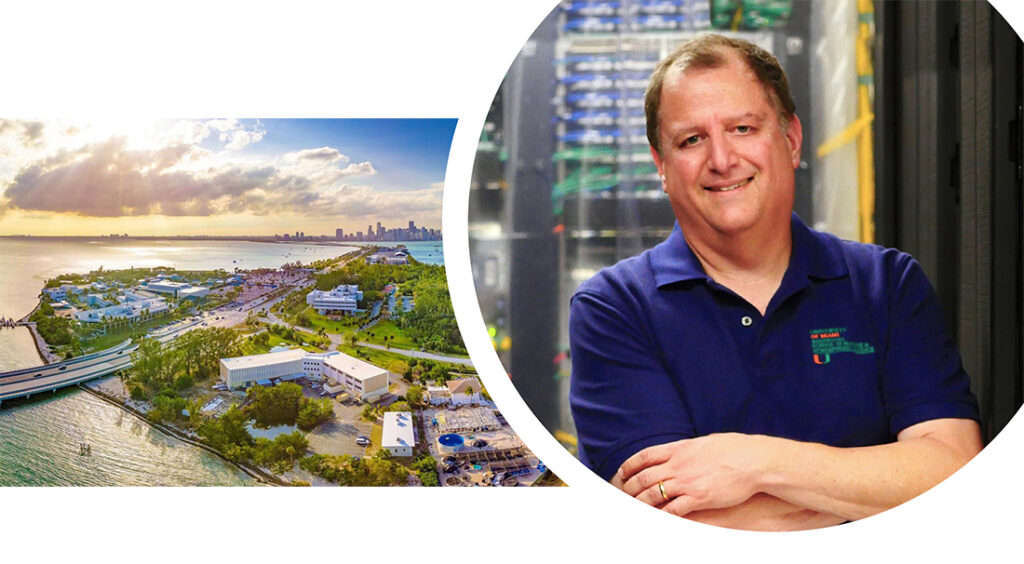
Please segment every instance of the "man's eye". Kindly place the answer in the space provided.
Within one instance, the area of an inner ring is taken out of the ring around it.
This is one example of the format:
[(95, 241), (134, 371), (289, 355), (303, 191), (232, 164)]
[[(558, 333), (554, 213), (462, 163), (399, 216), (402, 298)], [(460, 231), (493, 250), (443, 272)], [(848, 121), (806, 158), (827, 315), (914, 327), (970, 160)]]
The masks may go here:
[(753, 129), (749, 126), (745, 125), (741, 125), (736, 127), (736, 132), (743, 134), (748, 133)]
[(700, 140), (699, 136), (694, 135), (687, 138), (682, 141), (682, 146), (693, 146), (697, 144)]

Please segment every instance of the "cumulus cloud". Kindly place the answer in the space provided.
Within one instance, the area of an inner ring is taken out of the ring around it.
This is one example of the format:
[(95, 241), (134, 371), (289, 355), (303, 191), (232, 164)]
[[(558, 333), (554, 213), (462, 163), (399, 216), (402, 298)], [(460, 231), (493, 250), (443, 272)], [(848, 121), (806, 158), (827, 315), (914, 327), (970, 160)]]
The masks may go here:
[[(19, 168), (7, 182), (0, 204), (0, 215), (7, 211), (67, 213), (96, 217), (161, 215), (170, 216), (207, 216), (228, 213), (356, 216), (389, 213), (410, 214), (441, 209), (440, 187), (402, 192), (381, 192), (369, 187), (339, 185), (346, 178), (376, 174), (372, 162), (353, 163), (336, 148), (323, 147), (293, 152), (269, 162), (234, 162), (220, 158), (213, 160), (204, 159), (209, 153), (196, 145), (212, 133), (232, 135), (244, 130), (231, 120), (213, 120), (206, 122), (182, 122), (166, 130), (161, 139), (166, 145), (142, 149), (117, 137), (75, 148), (56, 150)], [(262, 129), (256, 128), (251, 139), (262, 137)]]
[(339, 171), (339, 177), (356, 176), (366, 176), (373, 175), (377, 172), (369, 161), (360, 163), (347, 165), (347, 167)]
[(219, 132), (218, 139), (222, 142), (226, 143), (225, 149), (230, 150), (238, 150), (250, 144), (258, 142), (263, 138), (266, 132), (264, 127), (258, 122), (252, 130), (247, 130), (239, 120), (235, 119), (218, 119), (216, 120), (208, 120), (204, 125), (215, 131)]
[[(0, 149), (3, 149), (5, 145), (12, 145), (24, 147), (29, 147), (36, 146), (42, 142), (45, 128), (45, 123), (38, 121), (33, 121), (0, 119)], [(10, 153), (10, 148), (6, 148), (3, 152)]]

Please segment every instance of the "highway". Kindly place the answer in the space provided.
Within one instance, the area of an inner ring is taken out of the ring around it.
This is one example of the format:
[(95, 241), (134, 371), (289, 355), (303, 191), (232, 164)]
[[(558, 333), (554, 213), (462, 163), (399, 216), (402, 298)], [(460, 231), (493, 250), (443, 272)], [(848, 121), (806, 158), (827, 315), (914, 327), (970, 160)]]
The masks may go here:
[(63, 362), (26, 369), (17, 370), (0, 374), (0, 402), (58, 389), (108, 375), (131, 366), (131, 353), (137, 348), (131, 345), (130, 340), (123, 343), (101, 352)]

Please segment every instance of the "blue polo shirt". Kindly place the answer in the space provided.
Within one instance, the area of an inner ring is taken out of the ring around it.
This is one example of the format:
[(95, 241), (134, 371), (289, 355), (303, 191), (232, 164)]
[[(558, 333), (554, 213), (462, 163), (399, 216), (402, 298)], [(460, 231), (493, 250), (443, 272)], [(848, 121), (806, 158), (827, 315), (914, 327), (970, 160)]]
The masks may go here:
[(978, 408), (957, 350), (948, 332), (935, 293), (918, 263), (908, 253), (847, 241), (808, 229), (794, 214), (792, 224), (793, 247), (789, 266), (764, 315), (738, 295), (711, 279), (685, 241), (678, 224), (666, 242), (604, 270), (582, 285), (571, 300), (570, 321), (572, 371), (570, 402), (578, 435), (580, 460), (608, 480), (628, 457), (648, 446), (720, 432), (763, 434), (842, 447), (866, 446), (894, 442), (899, 431), (917, 423), (940, 418), (978, 419)]

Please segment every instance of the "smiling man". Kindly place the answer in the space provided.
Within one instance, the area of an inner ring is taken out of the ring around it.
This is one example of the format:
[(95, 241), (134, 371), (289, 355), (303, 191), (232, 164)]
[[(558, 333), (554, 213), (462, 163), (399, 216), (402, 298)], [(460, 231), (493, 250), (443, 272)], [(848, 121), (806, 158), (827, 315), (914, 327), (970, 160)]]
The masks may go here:
[(900, 251), (846, 241), (808, 229), (792, 211), (803, 134), (784, 73), (773, 56), (748, 42), (706, 34), (682, 45), (655, 68), (646, 97), (647, 128), (652, 154), (678, 223), (667, 241), (601, 272), (578, 289), (569, 311), (573, 371), (570, 397), (583, 463), (630, 495), (674, 514), (728, 527), (776, 530), (826, 526), (871, 515), (907, 501), (950, 475), (981, 450), (977, 405), (932, 288), (916, 261)]

